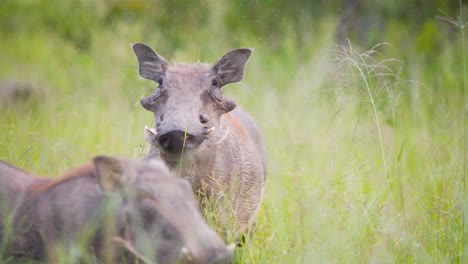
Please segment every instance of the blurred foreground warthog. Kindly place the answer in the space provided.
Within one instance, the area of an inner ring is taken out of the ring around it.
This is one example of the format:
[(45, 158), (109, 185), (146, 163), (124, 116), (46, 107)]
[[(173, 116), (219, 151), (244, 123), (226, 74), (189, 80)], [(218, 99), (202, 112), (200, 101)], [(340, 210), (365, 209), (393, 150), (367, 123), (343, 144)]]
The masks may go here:
[(32, 96), (34, 91), (31, 84), (27, 82), (23, 81), (13, 80), (9, 80), (7, 81), (0, 81), (0, 107), (7, 105), (11, 105), (18, 102), (18, 101), (22, 101), (27, 99)]
[(230, 263), (232, 247), (226, 247), (223, 241), (204, 221), (199, 211), (189, 183), (183, 179), (173, 176), (163, 162), (156, 160), (132, 160), (103, 156), (98, 156), (90, 163), (76, 169), (58, 179), (41, 178), (0, 161), (0, 260), (9, 260), (14, 262), (22, 258), (44, 260), (51, 264), (60, 262), (60, 254), (67, 257), (66, 261), (75, 261), (80, 260), (85, 263), (95, 262), (95, 258), (105, 263), (172, 263), (180, 261), (184, 263)]
[[(198, 63), (193, 64), (175, 63), (170, 65), (166, 60), (144, 44), (138, 43), (132, 46), (139, 63), (139, 72), (142, 77), (157, 82), (159, 85), (151, 95), (140, 100), (144, 108), (154, 113), (155, 128), (147, 129), (147, 137), (152, 145), (149, 156), (159, 156), (168, 164), (170, 168), (181, 176), (189, 176), (192, 181), (195, 191), (215, 202), (221, 219), (225, 213), (231, 213), (234, 217), (224, 220), (234, 220), (234, 227), (245, 233), (250, 225), (255, 224), (263, 196), (267, 169), (265, 148), (263, 138), (254, 121), (232, 101), (224, 96), (221, 89), (224, 85), (243, 80), (244, 67), (252, 51), (248, 49), (237, 49), (229, 52), (213, 65)], [(229, 227), (231, 223), (224, 223)]]

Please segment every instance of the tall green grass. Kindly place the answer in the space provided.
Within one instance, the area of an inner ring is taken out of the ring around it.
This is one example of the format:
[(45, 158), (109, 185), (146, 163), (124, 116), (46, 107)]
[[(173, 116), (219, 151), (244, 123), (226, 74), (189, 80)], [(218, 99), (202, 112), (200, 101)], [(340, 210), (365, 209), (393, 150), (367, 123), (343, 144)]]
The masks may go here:
[[(244, 82), (224, 88), (227, 95), (253, 116), (263, 132), (267, 142), (269, 166), (266, 191), (256, 230), (237, 251), (236, 260), (243, 263), (462, 263), (463, 219), (464, 188), (460, 180), (464, 177), (463, 116), (464, 99), (460, 71), (464, 58), (459, 54), (465, 47), (464, 36), (459, 34), (429, 57), (410, 46), (402, 45), (400, 32), (389, 31), (386, 41), (392, 44), (367, 51), (353, 46), (337, 47), (333, 44), (334, 20), (327, 18), (317, 24), (314, 34), (302, 35), (304, 43), (310, 43), (305, 58), (296, 48), (294, 34), (283, 36), (278, 54), (273, 54), (261, 38), (241, 37), (238, 41), (240, 46), (255, 47), (255, 52), (247, 66)], [(152, 125), (152, 114), (139, 106), (139, 99), (154, 88), (155, 84), (138, 78), (137, 64), (130, 47), (131, 43), (144, 41), (156, 48), (162, 36), (157, 29), (149, 35), (137, 23), (117, 24), (109, 30), (101, 28), (90, 36), (87, 50), (80, 49), (45, 29), (34, 32), (17, 32), (2, 40), (0, 52), (0, 78), (28, 80), (41, 91), (39, 96), (7, 107), (0, 106), (0, 158), (38, 174), (57, 176), (99, 154), (113, 154), (136, 158), (146, 155), (147, 147), (144, 138), (144, 125)], [(167, 58), (188, 61), (206, 60), (213, 61), (231, 47), (220, 38), (205, 40), (211, 31), (227, 34), (214, 20), (208, 29), (204, 29), (192, 39), (180, 37), (187, 43), (168, 54), (155, 49)]]

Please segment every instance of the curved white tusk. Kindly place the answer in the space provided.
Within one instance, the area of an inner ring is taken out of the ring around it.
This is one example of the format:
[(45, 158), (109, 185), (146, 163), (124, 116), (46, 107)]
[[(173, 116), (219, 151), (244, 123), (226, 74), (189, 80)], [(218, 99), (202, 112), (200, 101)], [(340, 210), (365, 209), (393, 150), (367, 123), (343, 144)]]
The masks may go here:
[(145, 130), (148, 131), (154, 135), (157, 135), (157, 131), (153, 128), (149, 128), (148, 126), (145, 126)]
[(192, 261), (192, 257), (189, 251), (186, 247), (182, 247), (181, 251), (183, 255), (188, 261)]
[(130, 242), (120, 237), (117, 236), (112, 238), (112, 241), (115, 243), (121, 244), (121, 245), (136, 257), (142, 261), (144, 263), (149, 264), (153, 264), (153, 262), (145, 257), (136, 250)]
[(212, 128), (207, 129), (206, 134), (208, 134), (214, 131), (215, 129), (215, 127), (210, 127)]
[(228, 137), (230, 129), (229, 131), (229, 128), (227, 128), (227, 130), (225, 134), (219, 141), (214, 144), (214, 145), (218, 145), (219, 144), (223, 141), (226, 140), (227, 136)]
[(236, 243), (233, 243), (227, 246), (226, 247), (227, 250), (232, 253), (235, 249), (237, 247)]

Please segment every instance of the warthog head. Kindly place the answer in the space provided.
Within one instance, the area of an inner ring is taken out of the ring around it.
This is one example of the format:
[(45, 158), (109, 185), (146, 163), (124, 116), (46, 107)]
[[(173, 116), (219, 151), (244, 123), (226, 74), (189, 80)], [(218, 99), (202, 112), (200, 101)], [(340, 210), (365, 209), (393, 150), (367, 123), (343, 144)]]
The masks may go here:
[(221, 239), (204, 221), (200, 213), (190, 185), (186, 180), (172, 176), (166, 166), (160, 160), (125, 160), (112, 157), (98, 156), (94, 160), (100, 187), (113, 198), (120, 197), (121, 202), (115, 216), (115, 220), (119, 236), (113, 238), (115, 242), (127, 250), (128, 256), (137, 258), (146, 263), (173, 263), (181, 260), (185, 263), (230, 263), (232, 247), (227, 247)]
[(212, 66), (200, 63), (192, 64), (184, 64), (178, 63), (171, 65), (161, 56), (144, 44), (138, 43), (133, 45), (133, 49), (138, 59), (140, 75), (144, 78), (152, 80), (159, 84), (158, 88), (149, 96), (140, 100), (143, 107), (154, 113), (156, 126), (156, 130), (151, 130), (153, 134), (152, 143), (168, 154), (175, 154), (196, 148), (212, 135), (215, 129), (220, 129), (221, 115), (231, 111), (237, 106), (234, 102), (224, 97), (221, 89), (224, 85), (242, 80), (245, 64), (253, 51), (249, 49), (238, 49), (231, 51), (226, 54)]

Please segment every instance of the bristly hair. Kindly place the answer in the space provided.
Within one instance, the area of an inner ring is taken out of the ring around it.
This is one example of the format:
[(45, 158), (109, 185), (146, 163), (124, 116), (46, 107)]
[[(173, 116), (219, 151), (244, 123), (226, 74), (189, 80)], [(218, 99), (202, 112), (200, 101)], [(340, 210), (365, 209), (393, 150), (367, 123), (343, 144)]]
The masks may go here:
[(169, 70), (174, 72), (181, 73), (209, 73), (211, 70), (211, 65), (209, 64), (200, 62), (192, 63), (175, 62), (170, 66)]

